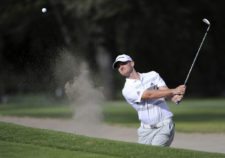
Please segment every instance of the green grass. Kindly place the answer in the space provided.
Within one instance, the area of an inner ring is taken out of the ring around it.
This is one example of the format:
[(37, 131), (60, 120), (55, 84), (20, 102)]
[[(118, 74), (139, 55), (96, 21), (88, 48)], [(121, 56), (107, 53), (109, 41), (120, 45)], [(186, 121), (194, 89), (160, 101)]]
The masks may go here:
[(9, 105), (5, 106), (1, 106), (0, 109), (1, 110), (0, 114), (2, 115), (19, 116), (25, 116), (41, 118), (71, 118), (72, 116), (72, 112), (70, 111), (70, 107), (64, 106), (45, 106), (47, 107), (39, 106), (41, 107), (35, 106), (23, 106), (17, 107), (19, 106), (12, 106)]
[(71, 107), (69, 106), (68, 102), (59, 100), (55, 100), (50, 97), (41, 95), (23, 95), (21, 96), (20, 95), (16, 96), (10, 97), (8, 102), (0, 104), (0, 115), (21, 116), (25, 116), (43, 118), (63, 118), (67, 119), (72, 117), (73, 116), (73, 112)]
[(130, 143), (101, 139), (93, 138), (66, 133), (40, 129), (30, 128), (12, 124), (0, 122), (0, 157), (9, 158), (22, 158), (26, 157), (39, 158), (56, 158), (60, 157), (67, 158), (67, 157), (72, 158), (87, 158), (91, 157), (108, 158), (117, 158), (121, 157), (128, 158), (140, 158), (144, 157), (161, 158), (191, 158), (221, 158), (225, 157), (225, 154), (211, 153), (188, 150), (171, 148), (156, 147), (152, 146), (142, 145), (134, 143)]
[[(225, 133), (225, 99), (185, 99), (178, 105), (169, 102), (170, 109), (174, 114), (174, 118), (176, 125), (176, 130), (180, 132), (191, 132), (214, 133)], [(59, 118), (68, 119), (73, 117), (73, 111), (68, 102), (64, 101), (58, 101), (45, 96), (29, 95), (27, 96), (20, 96), (12, 97), (7, 104), (0, 104), (0, 115), (22, 116), (26, 116), (44, 118), (50, 117), (51, 118)], [(107, 123), (121, 126), (138, 127), (139, 123), (137, 115), (135, 110), (129, 105), (124, 101), (105, 102), (103, 108), (104, 116), (104, 121)]]
[(60, 149), (52, 147), (48, 147), (30, 144), (19, 143), (3, 141), (0, 141), (0, 157), (9, 158), (30, 158), (28, 157), (35, 158), (71, 158), (75, 157), (96, 158), (103, 158), (108, 157), (110, 158), (110, 156), (107, 156), (99, 154), (77, 151), (73, 151), (64, 149)]
[(181, 104), (181, 105), (176, 106), (170, 105), (171, 109), (174, 113), (175, 114), (174, 119), (176, 123), (178, 131), (188, 132), (192, 132), (194, 131), (198, 132), (216, 133), (214, 132), (221, 133), (225, 133), (225, 99), (199, 99), (193, 100), (184, 100)]

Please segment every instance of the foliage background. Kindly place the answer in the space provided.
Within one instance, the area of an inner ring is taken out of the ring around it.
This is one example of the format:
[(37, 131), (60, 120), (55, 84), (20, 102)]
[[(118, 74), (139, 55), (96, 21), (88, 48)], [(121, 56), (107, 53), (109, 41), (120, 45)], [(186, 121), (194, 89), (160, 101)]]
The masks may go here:
[[(18, 1), (14, 0), (0, 0), (0, 96), (18, 93), (43, 92), (54, 92), (57, 87), (63, 88), (66, 81), (74, 77), (74, 73), (67, 69), (68, 73), (60, 72), (64, 78), (59, 82), (55, 75), (55, 65), (62, 52), (67, 51), (78, 60), (85, 60), (89, 65), (93, 74), (93, 80), (103, 85), (107, 92), (106, 94), (109, 99), (117, 98), (116, 92), (120, 91), (124, 80), (115, 72), (111, 68), (111, 64), (116, 56), (121, 53), (126, 53), (131, 55), (136, 61), (136, 69), (141, 72), (153, 70), (158, 71), (167, 83), (170, 88), (182, 83), (185, 78), (198, 47), (205, 32), (206, 27), (201, 20), (204, 18), (208, 18), (212, 25), (190, 78), (187, 95), (193, 96), (224, 96), (225, 90), (224, 84), (225, 76), (224, 69), (225, 65), (224, 58), (224, 41), (225, 35), (224, 8), (225, 2), (221, 1), (203, 0), (192, 1), (176, 0), (172, 1), (140, 0), (126, 0), (122, 1), (104, 0), (66, 0), (62, 1), (56, 0), (22, 0)], [(48, 11), (44, 15), (41, 11), (42, 7), (46, 7)]]

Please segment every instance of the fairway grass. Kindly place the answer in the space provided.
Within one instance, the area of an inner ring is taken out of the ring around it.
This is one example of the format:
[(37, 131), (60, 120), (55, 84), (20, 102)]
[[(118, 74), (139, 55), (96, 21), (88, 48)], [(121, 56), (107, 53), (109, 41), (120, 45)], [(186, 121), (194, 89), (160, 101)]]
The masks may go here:
[(68, 102), (64, 100), (57, 100), (51, 97), (43, 95), (18, 95), (16, 96), (11, 96), (6, 103), (1, 103), (0, 106), (0, 115), (11, 116), (27, 117), (46, 118), (59, 118), (68, 119), (72, 118), (73, 114), (73, 111)]
[(191, 158), (225, 158), (225, 154), (211, 153), (188, 150), (180, 149), (157, 147), (137, 144), (135, 143), (130, 143), (100, 139), (93, 138), (66, 133), (40, 129), (31, 128), (7, 123), (0, 122), (0, 157), (9, 158), (24, 158), (28, 157), (37, 158), (56, 158), (60, 157), (67, 158), (84, 158), (95, 157), (114, 158), (118, 157), (137, 158), (147, 157), (158, 158)]
[[(174, 121), (176, 125), (176, 131), (180, 132), (215, 133), (225, 133), (225, 99), (184, 99), (178, 106), (171, 102), (168, 102), (171, 110), (174, 114)], [(55, 100), (42, 95), (38, 96), (32, 95), (25, 96), (19, 96), (13, 97), (6, 103), (0, 103), (0, 115), (10, 116), (29, 117), (46, 118), (50, 118), (71, 119), (74, 114), (73, 107), (70, 106), (68, 102)], [(114, 101), (110, 102), (104, 102), (103, 109), (104, 121), (109, 124), (114, 125), (120, 126), (133, 127), (137, 128), (139, 125), (139, 123), (136, 111), (129, 105), (124, 101)]]

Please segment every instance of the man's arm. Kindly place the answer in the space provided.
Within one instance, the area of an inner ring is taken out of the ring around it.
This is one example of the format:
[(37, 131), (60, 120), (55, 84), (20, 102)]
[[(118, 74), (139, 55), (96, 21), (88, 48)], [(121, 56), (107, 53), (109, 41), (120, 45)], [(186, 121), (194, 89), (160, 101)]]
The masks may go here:
[[(170, 100), (175, 103), (177, 104), (177, 102), (180, 102), (182, 100), (183, 96), (184, 95), (176, 95), (172, 96), (169, 96), (165, 97), (165, 99)], [(162, 86), (164, 87), (160, 87), (159, 89), (168, 89), (168, 87), (166, 86)]]
[(185, 91), (185, 85), (181, 85), (173, 89), (170, 89), (165, 86), (166, 87), (161, 87), (157, 90), (145, 90), (142, 95), (142, 99), (144, 100), (151, 99), (156, 99), (164, 97), (171, 97), (171, 98), (176, 95), (183, 95)]

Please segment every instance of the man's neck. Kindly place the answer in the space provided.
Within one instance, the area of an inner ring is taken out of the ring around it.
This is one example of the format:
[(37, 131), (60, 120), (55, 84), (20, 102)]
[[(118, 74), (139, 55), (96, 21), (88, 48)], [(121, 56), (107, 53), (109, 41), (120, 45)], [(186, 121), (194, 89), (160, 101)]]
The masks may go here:
[(136, 73), (136, 70), (134, 69), (128, 78), (128, 79), (132, 79), (139, 80), (140, 79), (140, 75), (137, 71)]

